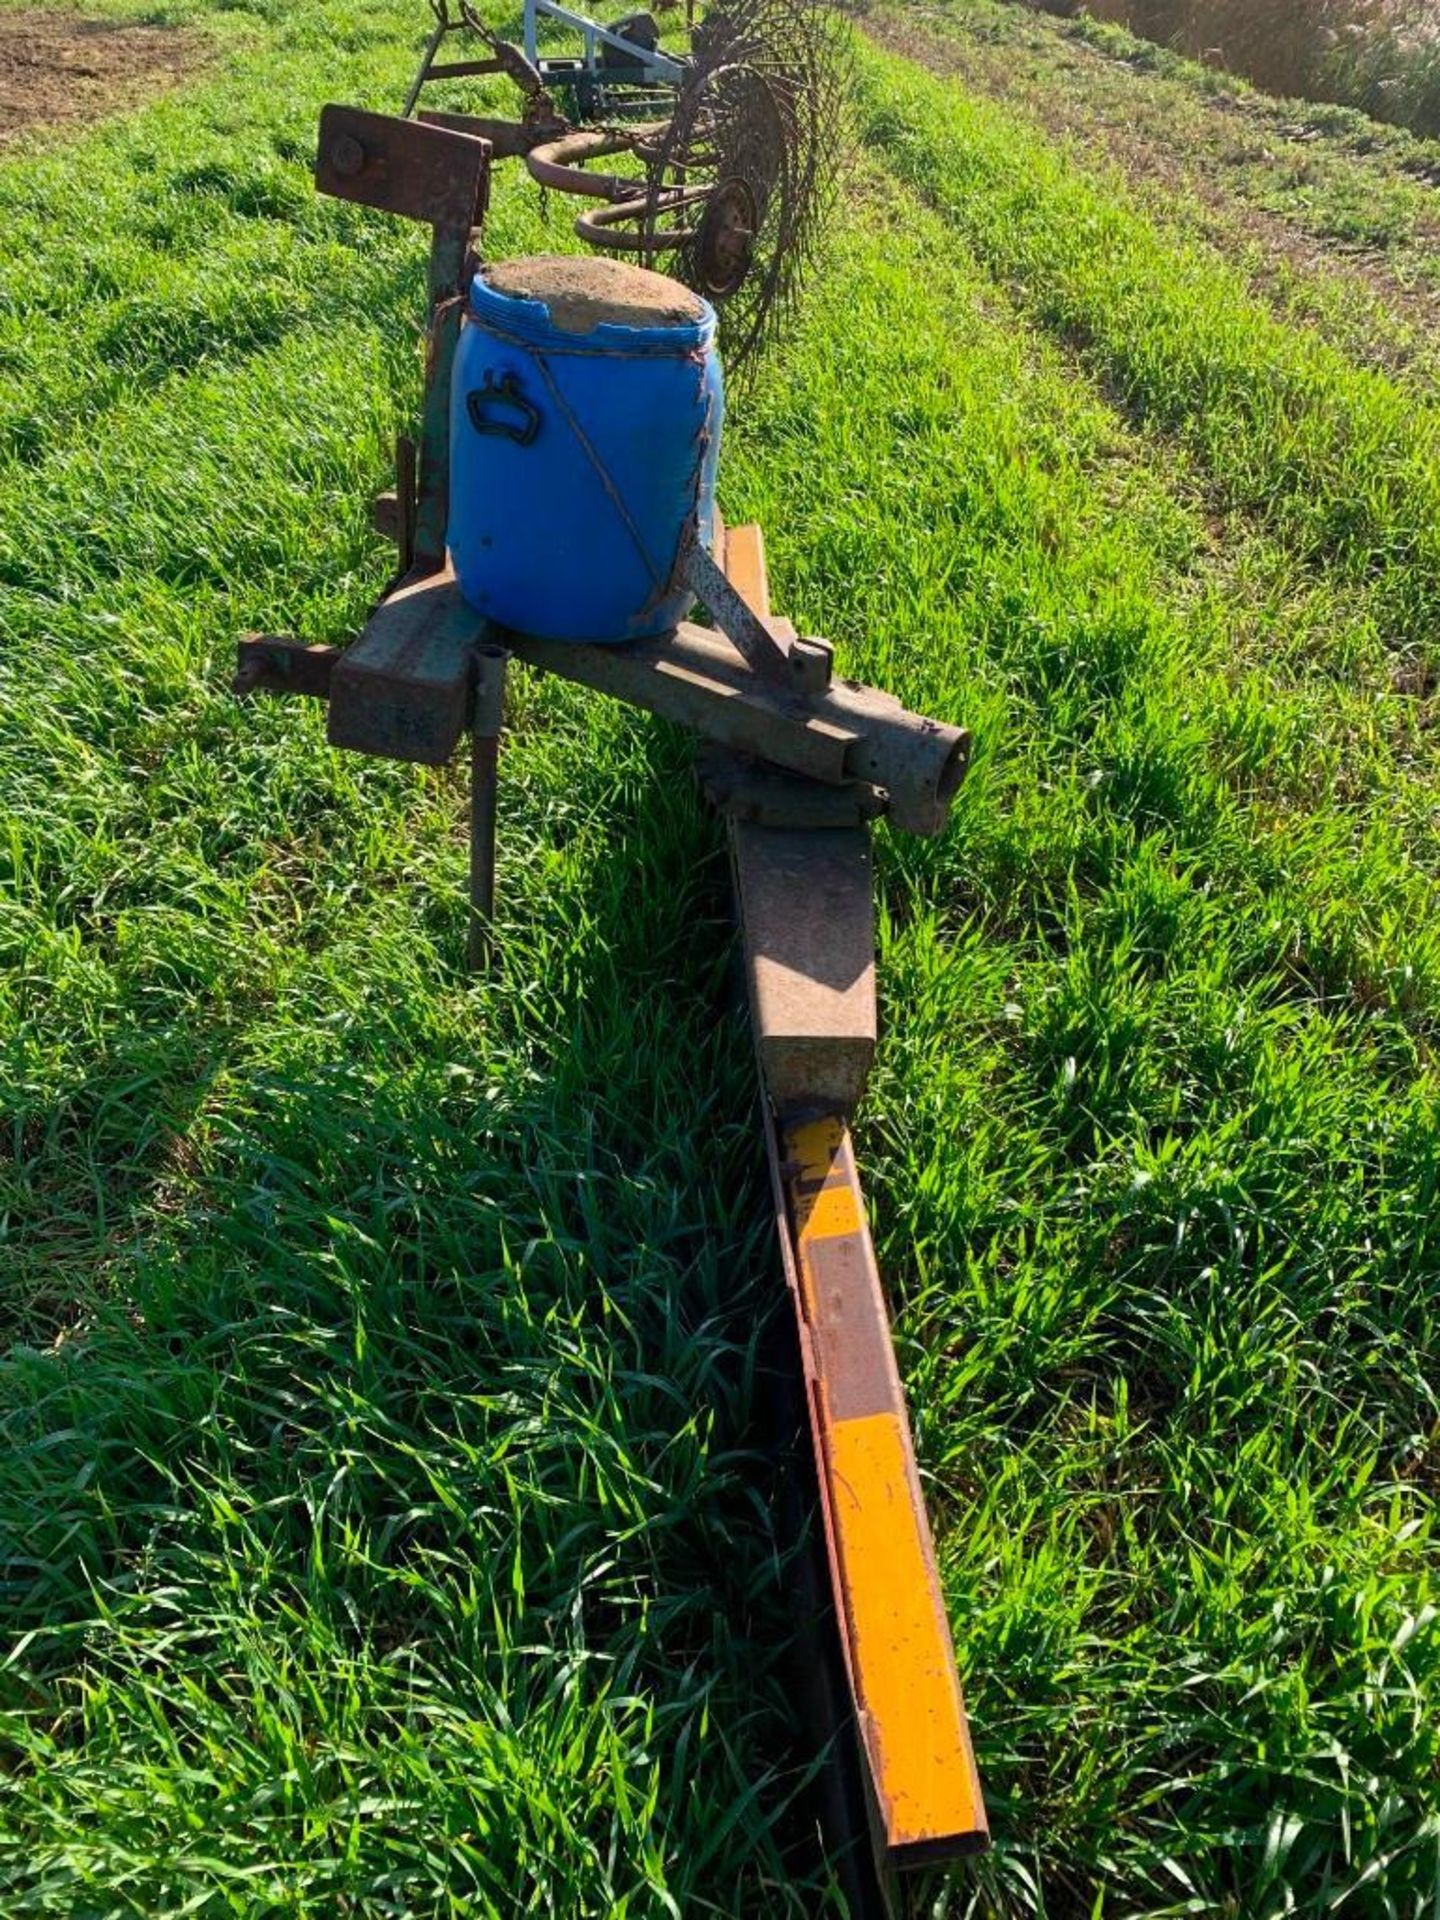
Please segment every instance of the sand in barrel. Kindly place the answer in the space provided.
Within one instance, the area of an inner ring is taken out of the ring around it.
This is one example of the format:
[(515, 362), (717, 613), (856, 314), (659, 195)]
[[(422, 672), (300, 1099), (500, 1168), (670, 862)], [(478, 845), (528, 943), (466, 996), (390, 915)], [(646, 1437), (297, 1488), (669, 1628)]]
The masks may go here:
[(539, 256), (504, 260), (483, 266), (480, 273), (488, 286), (504, 295), (543, 301), (557, 330), (579, 334), (604, 324), (641, 328), (692, 326), (701, 318), (701, 302), (680, 283), (652, 270), (598, 255), (594, 256)]

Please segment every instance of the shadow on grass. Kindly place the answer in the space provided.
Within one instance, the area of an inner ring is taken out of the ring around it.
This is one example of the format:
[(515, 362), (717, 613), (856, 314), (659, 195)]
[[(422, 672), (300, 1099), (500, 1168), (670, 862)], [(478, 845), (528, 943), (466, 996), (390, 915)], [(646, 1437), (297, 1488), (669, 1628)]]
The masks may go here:
[[(220, 1740), (244, 1777), (258, 1694), (299, 1686), (301, 1738), (315, 1756), (373, 1740), (375, 1766), (418, 1714), (526, 1747), (565, 1710), (584, 1722), (551, 1787), (564, 1812), (531, 1809), (543, 1855), (547, 1818), (612, 1855), (627, 1793), (654, 1803), (621, 1837), (615, 1889), (651, 1847), (677, 1892), (724, 1901), (819, 1899), (799, 1794), (815, 1758), (789, 1696), (791, 1540), (775, 1517), (777, 1428), (765, 1380), (784, 1297), (771, 1247), (742, 1020), (715, 1012), (726, 963), (724, 864), (691, 796), (674, 797), (675, 742), (651, 733), (641, 757), (667, 796), (618, 807), (599, 858), (543, 955), (518, 939), (490, 983), (383, 978), (318, 1048), (309, 1034), (290, 1065), (250, 1068), (218, 1029), (137, 1020), (92, 1071), (66, 1203), (33, 1246), (37, 1278), (66, 1235), (85, 1232), (80, 1197), (94, 1183), (90, 1246), (116, 1250), (60, 1341), (12, 1347), (3, 1367), (0, 1579), (13, 1627), (34, 1632), (9, 1690), (11, 1710), (65, 1720), (77, 1779), (104, 1740), (76, 1696), (101, 1687), (152, 1767), (193, 1767)], [(184, 1728), (149, 1710), (179, 1624), (192, 1699)], [(529, 1886), (537, 1869), (521, 1842), (491, 1849), (491, 1874)], [(418, 1806), (367, 1845), (378, 1862), (427, 1811)], [(457, 939), (458, 925), (419, 935), (417, 973)], [(338, 1818), (350, 1789), (343, 1766), (320, 1792)], [(341, 1697), (355, 1684), (368, 1699), (359, 1733)], [(612, 797), (598, 771), (576, 781), (588, 803)], [(243, 1652), (255, 1632), (269, 1648), (258, 1669)], [(274, 1773), (260, 1740), (255, 1784)], [(472, 1020), (473, 1052), (454, 1044)]]

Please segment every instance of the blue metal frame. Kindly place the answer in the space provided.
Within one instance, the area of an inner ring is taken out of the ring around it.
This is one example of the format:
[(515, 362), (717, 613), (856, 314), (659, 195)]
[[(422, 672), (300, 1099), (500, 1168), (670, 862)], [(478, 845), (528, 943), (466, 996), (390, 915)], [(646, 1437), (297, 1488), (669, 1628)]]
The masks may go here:
[(581, 34), (584, 46), (583, 71), (588, 77), (604, 80), (607, 70), (600, 65), (599, 48), (603, 43), (624, 54), (632, 65), (640, 70), (639, 79), (642, 84), (678, 87), (683, 84), (687, 70), (686, 63), (660, 51), (646, 49), (555, 0), (524, 0), (524, 50), (528, 59), (544, 74), (549, 63), (540, 56), (538, 44), (538, 24), (541, 16), (559, 21)]

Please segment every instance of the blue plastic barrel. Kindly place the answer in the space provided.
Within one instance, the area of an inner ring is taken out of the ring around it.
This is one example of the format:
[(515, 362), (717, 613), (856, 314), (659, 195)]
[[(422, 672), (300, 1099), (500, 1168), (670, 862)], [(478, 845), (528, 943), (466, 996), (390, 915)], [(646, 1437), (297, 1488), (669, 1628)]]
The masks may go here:
[(687, 539), (711, 540), (724, 397), (712, 309), (701, 298), (667, 277), (605, 257), (540, 257), (486, 264), (472, 281), (455, 362), (451, 398), (451, 472), (448, 542), (461, 590), (470, 605), (504, 627), (553, 639), (620, 641), (662, 633), (688, 614), (694, 597), (678, 582), (678, 569)]

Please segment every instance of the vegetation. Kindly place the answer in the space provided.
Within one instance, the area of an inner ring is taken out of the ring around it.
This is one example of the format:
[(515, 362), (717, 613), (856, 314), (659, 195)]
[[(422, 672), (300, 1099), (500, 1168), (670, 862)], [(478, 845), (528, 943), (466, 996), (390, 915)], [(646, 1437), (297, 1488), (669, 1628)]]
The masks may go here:
[[(187, 5), (217, 48), (209, 79), (87, 139), (0, 163), (0, 734), (3, 1182), (0, 1891), (17, 1914), (736, 1915), (839, 1911), (787, 1845), (805, 1747), (785, 1690), (786, 1605), (757, 1452), (759, 1326), (777, 1297), (743, 1023), (726, 998), (726, 871), (676, 736), (570, 689), (523, 684), (505, 751), (502, 962), (487, 980), (463, 975), (459, 781), (331, 754), (316, 713), (227, 696), (233, 636), (251, 626), (332, 639), (355, 624), (386, 572), (365, 516), (417, 378), (420, 237), (311, 194), (306, 163), (321, 100), (395, 101), (421, 27), (406, 4)], [(1435, 815), (1440, 439), (1429, 371), (1352, 356), (1339, 329), (1299, 325), (1231, 258), (1008, 104), (867, 52), (850, 213), (797, 332), (731, 419), (722, 504), (767, 524), (780, 606), (838, 642), (845, 665), (975, 729), (978, 759), (944, 839), (879, 838), (885, 1041), (859, 1137), (998, 1847), (933, 1894), (947, 1916), (1419, 1915), (1440, 1885), (1435, 1517), (1440, 836)], [(568, 215), (503, 171), (488, 236), (495, 252), (567, 244)]]
[(1439, 371), (1433, 299), (1440, 286), (1440, 144), (1377, 123), (1351, 109), (1271, 99), (1228, 77), (1086, 17), (1061, 22), (1000, 0), (965, 0), (963, 6), (871, 10), (869, 32), (972, 91), (995, 99), (1052, 143), (1062, 143), (1094, 184), (1119, 173), (1130, 204), (1143, 208), (1160, 234), (1188, 245), (1203, 236), (1272, 312), (1318, 331), (1357, 363), (1434, 379)]
[(1431, 0), (1037, 0), (1038, 4), (1068, 17), (1083, 12), (1097, 20), (1117, 23), (1139, 35), (1244, 76), (1273, 93), (1346, 104), (1428, 135), (1440, 134), (1440, 21)]

